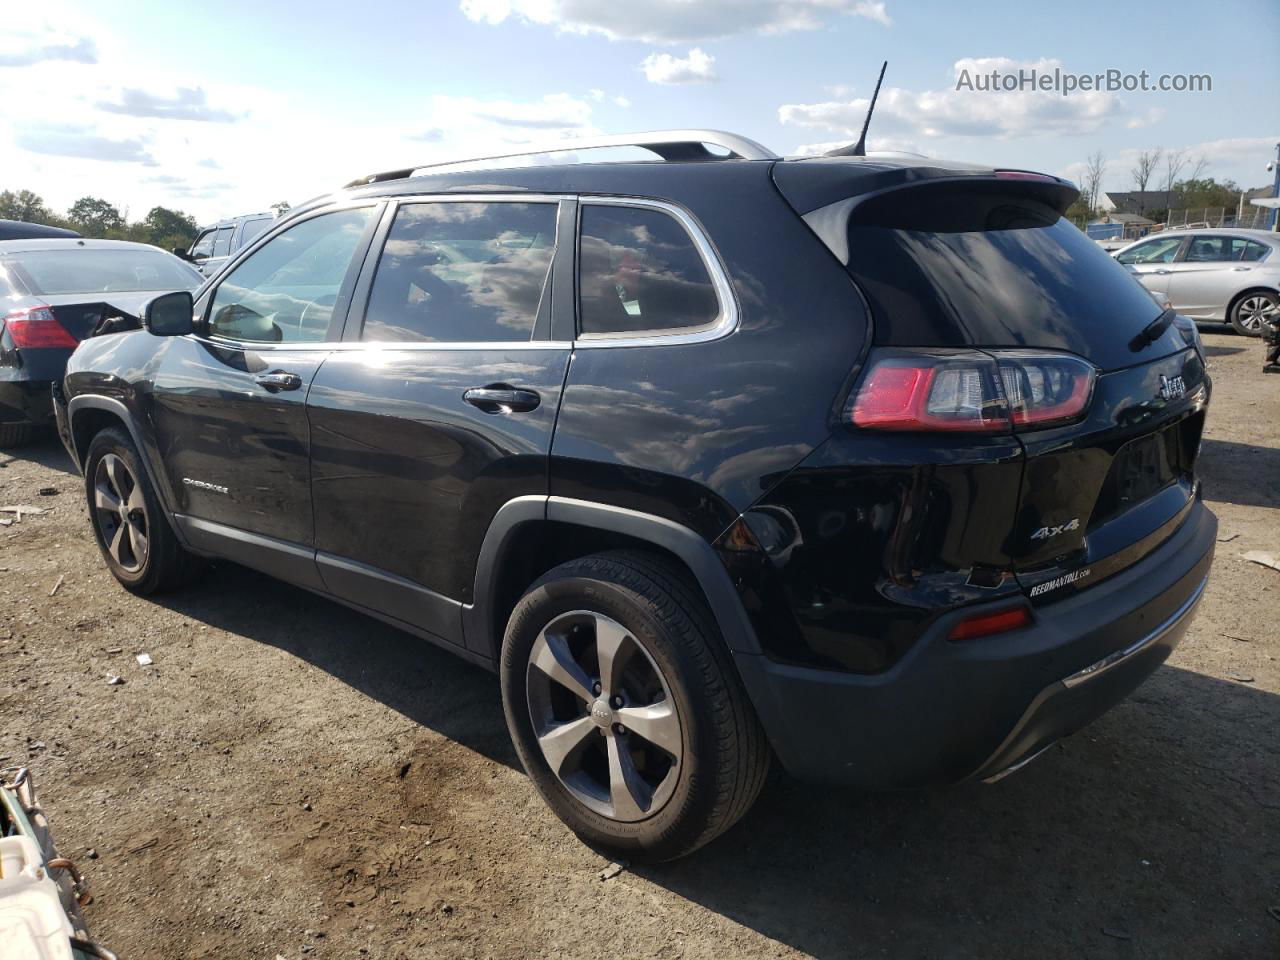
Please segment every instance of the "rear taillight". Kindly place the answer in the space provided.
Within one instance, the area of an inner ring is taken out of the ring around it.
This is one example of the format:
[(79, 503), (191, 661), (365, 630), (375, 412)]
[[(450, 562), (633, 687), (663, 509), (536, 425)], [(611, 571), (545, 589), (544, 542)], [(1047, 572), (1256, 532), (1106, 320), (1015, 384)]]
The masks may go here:
[(50, 309), (42, 306), (23, 309), (9, 313), (3, 319), (4, 327), (17, 349), (58, 348), (76, 348), (77, 342), (58, 321)]
[(877, 430), (999, 432), (1056, 425), (1078, 419), (1088, 407), (1096, 375), (1093, 366), (1074, 356), (1043, 351), (883, 350), (873, 353), (861, 385), (851, 399), (847, 413), (855, 426)]
[(995, 351), (1005, 397), (1009, 406), (1010, 416), (1015, 428), (1043, 427), (1072, 421), (1080, 417), (1089, 404), (1096, 376), (1095, 368), (1079, 358), (1068, 355), (1029, 351), (1025, 352)]

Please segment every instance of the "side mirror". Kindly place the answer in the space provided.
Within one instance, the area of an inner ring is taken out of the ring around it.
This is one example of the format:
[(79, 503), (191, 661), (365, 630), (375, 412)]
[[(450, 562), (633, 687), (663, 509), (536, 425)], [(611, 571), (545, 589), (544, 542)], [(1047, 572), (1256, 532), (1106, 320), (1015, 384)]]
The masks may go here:
[(172, 249), (173, 255), (185, 261), (190, 262), (192, 259), (186, 248), (176, 247)]
[(155, 336), (182, 336), (194, 332), (193, 312), (194, 302), (191, 293), (187, 291), (178, 291), (161, 295), (148, 302), (143, 311), (142, 320), (144, 329)]

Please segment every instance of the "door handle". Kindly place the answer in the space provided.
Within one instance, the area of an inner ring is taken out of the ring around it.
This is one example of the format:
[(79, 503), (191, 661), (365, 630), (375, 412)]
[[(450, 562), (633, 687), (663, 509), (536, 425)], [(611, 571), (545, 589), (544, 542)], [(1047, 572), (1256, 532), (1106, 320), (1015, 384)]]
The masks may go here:
[(276, 370), (267, 373), (259, 374), (254, 377), (255, 383), (265, 388), (270, 392), (290, 391), (299, 389), (302, 384), (301, 376), (285, 371)]
[(1248, 272), (1253, 268), (1249, 267), (1234, 267), (1232, 272)]
[(526, 412), (534, 410), (540, 403), (540, 395), (535, 391), (517, 388), (504, 384), (494, 384), (484, 387), (468, 389), (462, 394), (464, 401), (488, 413)]
[(1165, 269), (1157, 269), (1151, 272), (1157, 275), (1165, 275), (1171, 273), (1172, 271)]

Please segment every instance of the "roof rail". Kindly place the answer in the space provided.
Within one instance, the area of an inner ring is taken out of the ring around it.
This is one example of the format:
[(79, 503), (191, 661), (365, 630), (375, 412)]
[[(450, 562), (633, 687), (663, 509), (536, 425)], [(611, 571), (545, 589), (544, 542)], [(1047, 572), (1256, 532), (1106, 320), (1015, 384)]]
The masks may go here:
[[(440, 167), (562, 152), (618, 147), (637, 147), (650, 150), (666, 161), (737, 159), (758, 160), (777, 160), (779, 156), (757, 142), (745, 137), (719, 130), (680, 129), (563, 140), (537, 146), (526, 146), (514, 151), (481, 157), (465, 158), (419, 165), (374, 174), (356, 179), (345, 185), (343, 189), (390, 180), (403, 179), (411, 176), (417, 171)], [(728, 150), (728, 156), (723, 156), (707, 149), (707, 144)]]

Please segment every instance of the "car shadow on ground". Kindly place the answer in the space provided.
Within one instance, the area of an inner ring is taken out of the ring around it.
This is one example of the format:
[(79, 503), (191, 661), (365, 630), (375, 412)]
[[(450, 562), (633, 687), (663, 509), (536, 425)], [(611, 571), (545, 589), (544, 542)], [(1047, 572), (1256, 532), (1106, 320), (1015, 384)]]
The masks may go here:
[(0, 450), (0, 460), (29, 461), (50, 470), (65, 474), (78, 482), (79, 476), (77, 469), (57, 437), (51, 434), (40, 438), (29, 445)]
[(445, 650), (335, 602), (229, 562), (219, 562), (209, 567), (199, 582), (183, 590), (151, 597), (155, 602), (208, 625), (276, 647), (325, 671), (349, 686), (395, 710), (418, 725), (425, 726), (497, 762), (517, 769), (519, 764), (506, 732), (496, 676)]
[(1016, 956), (1263, 956), (1280, 934), (1268, 911), (1277, 900), (1273, 866), (1280, 854), (1280, 834), (1273, 829), (1280, 802), (1275, 731), (1280, 728), (1280, 697), (1166, 666), (1129, 700), (1018, 773), (994, 785), (972, 784), (933, 791), (872, 795), (783, 781), (771, 787), (741, 825), (685, 861), (637, 871), (641, 876), (773, 939), (820, 959), (856, 956), (992, 957), (983, 943), (1026, 943)]
[(1222, 357), (1247, 352), (1248, 347), (1244, 346), (1236, 346), (1230, 347), (1214, 345), (1206, 345), (1204, 350), (1207, 357)]
[(1252, 506), (1280, 507), (1280, 449), (1252, 444), (1211, 439), (1204, 439), (1196, 469), (1202, 479), (1205, 499)]
[[(1163, 955), (1211, 955), (1230, 937), (1248, 955), (1259, 955), (1275, 932), (1267, 908), (1277, 899), (1268, 865), (1280, 861), (1280, 835), (1272, 828), (1279, 805), (1280, 697), (1166, 666), (1129, 700), (1028, 767), (996, 785), (966, 784), (949, 789), (873, 795), (775, 778), (743, 823), (682, 862), (632, 869), (635, 875), (790, 947), (822, 959), (876, 954), (961, 957), (988, 955), (972, 947), (991, 935), (1003, 943), (1026, 938), (1026, 956), (1105, 956), (1140, 944)], [(505, 729), (495, 677), (447, 653), (364, 615), (231, 564), (218, 564), (193, 588), (156, 599), (196, 620), (288, 651), (413, 721), (497, 762), (519, 768)], [(1206, 876), (1218, 895), (1206, 898)]]

